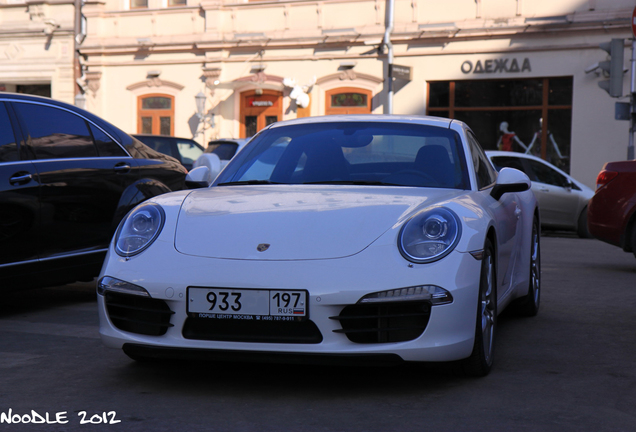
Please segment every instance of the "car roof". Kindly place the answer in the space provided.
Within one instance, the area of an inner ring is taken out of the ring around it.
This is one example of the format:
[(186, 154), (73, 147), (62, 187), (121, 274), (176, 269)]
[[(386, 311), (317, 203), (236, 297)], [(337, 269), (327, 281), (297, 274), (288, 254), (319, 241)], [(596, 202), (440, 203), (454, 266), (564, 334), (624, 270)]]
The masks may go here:
[(282, 127), (287, 125), (310, 124), (341, 122), (382, 122), (411, 123), (448, 128), (452, 122), (463, 123), (458, 121), (440, 117), (412, 115), (367, 114), (356, 114), (352, 115), (332, 115), (309, 117), (287, 120), (274, 123), (268, 127), (273, 128)]

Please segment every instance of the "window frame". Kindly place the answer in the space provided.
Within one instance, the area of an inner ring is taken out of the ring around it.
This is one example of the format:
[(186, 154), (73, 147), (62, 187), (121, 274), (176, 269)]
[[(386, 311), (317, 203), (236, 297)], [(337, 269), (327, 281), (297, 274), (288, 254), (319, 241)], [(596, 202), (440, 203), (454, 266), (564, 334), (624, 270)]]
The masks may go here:
[[(174, 136), (175, 114), (175, 97), (171, 95), (162, 93), (150, 93), (137, 96), (137, 134), (144, 134), (162, 135), (160, 122), (161, 117), (166, 117), (165, 114), (169, 114), (170, 122), (170, 132), (168, 136)], [(170, 109), (143, 109), (143, 101), (152, 97), (158, 97), (165, 98), (170, 100)], [(152, 119), (151, 132), (147, 132), (143, 131), (143, 118), (148, 116)]]

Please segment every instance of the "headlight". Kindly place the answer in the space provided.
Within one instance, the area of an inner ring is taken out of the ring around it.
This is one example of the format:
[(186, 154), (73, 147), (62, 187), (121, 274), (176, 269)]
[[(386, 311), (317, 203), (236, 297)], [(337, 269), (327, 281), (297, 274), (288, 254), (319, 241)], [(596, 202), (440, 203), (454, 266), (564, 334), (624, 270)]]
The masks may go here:
[(461, 234), (461, 224), (457, 215), (450, 210), (442, 207), (436, 207), (424, 211), (416, 215), (404, 224), (399, 235), (398, 244), (401, 254), (408, 260), (417, 263), (428, 263), (439, 259), (449, 254), (454, 248), (458, 242)]
[(120, 226), (116, 235), (115, 244), (115, 249), (118, 254), (125, 257), (129, 257), (138, 254), (151, 245), (153, 241), (157, 238), (164, 224), (165, 216), (163, 209), (159, 205), (152, 203), (143, 203), (135, 208), (126, 218)]

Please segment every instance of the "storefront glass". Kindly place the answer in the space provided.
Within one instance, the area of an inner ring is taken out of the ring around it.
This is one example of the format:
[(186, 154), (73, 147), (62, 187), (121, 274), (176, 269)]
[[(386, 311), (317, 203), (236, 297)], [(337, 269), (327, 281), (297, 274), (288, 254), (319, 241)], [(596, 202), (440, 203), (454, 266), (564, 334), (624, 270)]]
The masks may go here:
[(489, 150), (497, 149), (534, 154), (569, 172), (570, 158), (572, 88), (572, 77), (560, 77), (556, 78), (545, 78), (502, 80), (478, 80), (429, 82), (428, 105), (427, 114), (457, 119), (466, 122), (473, 130), (484, 149)]

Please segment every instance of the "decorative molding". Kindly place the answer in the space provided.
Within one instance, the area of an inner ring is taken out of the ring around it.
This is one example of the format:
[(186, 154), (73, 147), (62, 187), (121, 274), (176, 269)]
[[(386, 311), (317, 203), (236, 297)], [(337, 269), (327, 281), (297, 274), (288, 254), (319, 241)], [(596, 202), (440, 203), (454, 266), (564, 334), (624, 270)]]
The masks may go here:
[(283, 83), (284, 78), (279, 76), (269, 75), (262, 71), (261, 71), (254, 74), (234, 80), (234, 82), (244, 82), (263, 83), (268, 82)]
[(221, 73), (221, 68), (207, 68), (203, 67), (203, 75), (205, 79), (205, 84), (208, 89), (213, 93), (215, 88), (215, 81), (219, 80)]
[(126, 87), (127, 90), (132, 91), (142, 88), (147, 87), (169, 87), (181, 91), (185, 86), (169, 81), (163, 80), (157, 77), (153, 77), (143, 81), (139, 82)]
[(102, 74), (102, 72), (86, 72), (85, 75), (85, 79), (87, 86), (87, 87), (93, 94), (94, 95), (96, 94), (100, 87), (100, 83)]
[(338, 80), (348, 80), (353, 81), (362, 80), (378, 84), (382, 83), (384, 80), (380, 78), (367, 74), (357, 73), (352, 69), (348, 69), (344, 71), (319, 78), (316, 82), (319, 86), (327, 82)]

